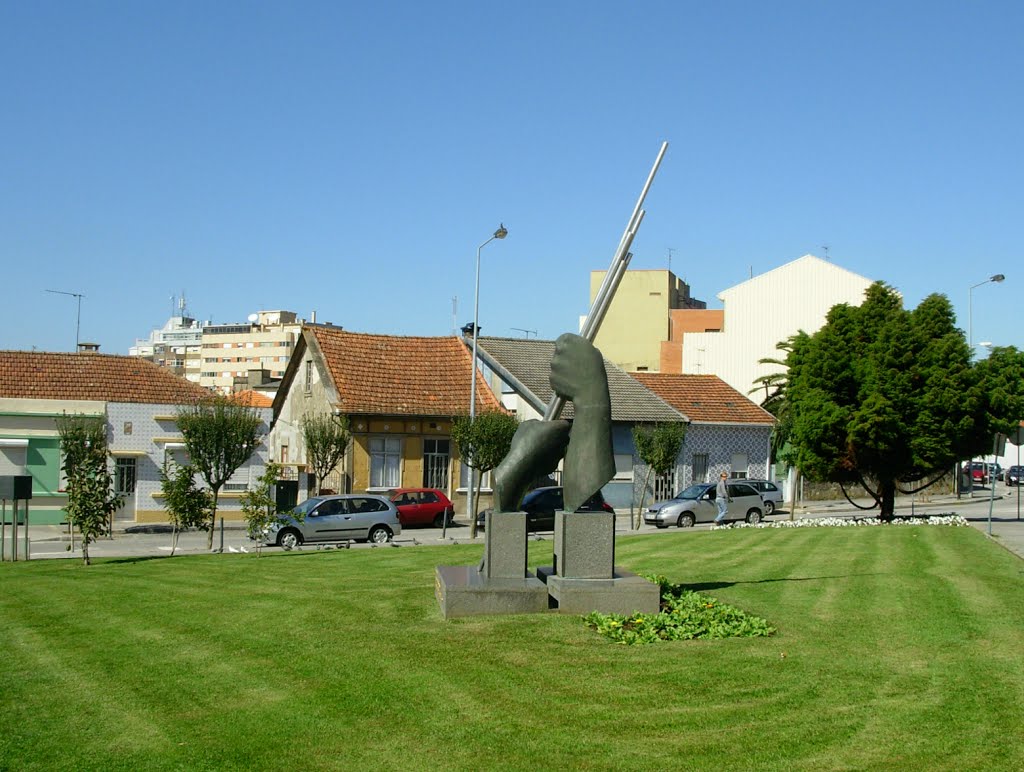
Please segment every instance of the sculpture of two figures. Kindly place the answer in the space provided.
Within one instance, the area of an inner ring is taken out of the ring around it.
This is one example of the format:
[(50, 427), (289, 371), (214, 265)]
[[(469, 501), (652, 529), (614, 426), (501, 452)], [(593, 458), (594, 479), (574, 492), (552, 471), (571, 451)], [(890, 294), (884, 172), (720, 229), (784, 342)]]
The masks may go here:
[(551, 363), (550, 383), (556, 394), (574, 405), (574, 420), (524, 421), (515, 432), (510, 452), (494, 471), (494, 513), (515, 512), (532, 482), (553, 472), (564, 456), (562, 480), (565, 512), (574, 512), (614, 476), (614, 459), (612, 443), (610, 394), (602, 355), (594, 345), (579, 335), (566, 334), (557, 339)]

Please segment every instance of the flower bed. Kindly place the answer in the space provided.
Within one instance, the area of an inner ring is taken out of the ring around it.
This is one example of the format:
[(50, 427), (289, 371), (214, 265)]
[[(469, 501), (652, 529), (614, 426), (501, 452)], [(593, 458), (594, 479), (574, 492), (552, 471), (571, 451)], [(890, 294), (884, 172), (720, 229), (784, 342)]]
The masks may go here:
[(771, 522), (763, 521), (757, 524), (750, 524), (743, 522), (729, 523), (718, 526), (712, 525), (712, 530), (748, 528), (790, 528), (813, 527), (851, 527), (884, 525), (891, 526), (914, 526), (929, 525), (952, 526), (969, 526), (968, 521), (960, 515), (950, 514), (925, 517), (898, 517), (891, 521), (885, 521), (878, 518), (841, 518), (835, 517), (807, 518)]

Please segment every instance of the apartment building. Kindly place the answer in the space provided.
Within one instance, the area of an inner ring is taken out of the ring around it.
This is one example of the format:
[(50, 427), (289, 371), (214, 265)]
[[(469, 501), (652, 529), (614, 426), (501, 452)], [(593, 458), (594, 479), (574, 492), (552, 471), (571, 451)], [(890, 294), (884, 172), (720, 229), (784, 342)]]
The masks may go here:
[(267, 379), (281, 379), (301, 332), (303, 320), (297, 318), (293, 311), (259, 311), (243, 323), (221, 324), (210, 324), (204, 327), (201, 346), (202, 360), (199, 384), (229, 394), (237, 383), (243, 384), (246, 389), (254, 384), (254, 371), (261, 371)]
[(136, 339), (135, 345), (129, 348), (129, 355), (146, 359), (179, 375), (195, 383), (200, 382), (201, 364), (201, 346), (204, 323), (188, 315), (185, 305), (185, 299), (182, 295), (177, 301), (177, 313), (173, 314), (161, 328), (152, 330), (148, 339)]

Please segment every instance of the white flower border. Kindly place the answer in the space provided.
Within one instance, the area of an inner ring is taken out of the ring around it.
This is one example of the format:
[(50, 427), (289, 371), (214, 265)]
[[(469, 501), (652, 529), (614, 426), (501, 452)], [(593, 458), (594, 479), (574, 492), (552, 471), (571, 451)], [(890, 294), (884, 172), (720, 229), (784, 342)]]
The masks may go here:
[(728, 523), (720, 526), (712, 525), (712, 530), (736, 529), (745, 528), (789, 528), (812, 527), (848, 527), (890, 525), (918, 526), (925, 525), (954, 526), (969, 526), (969, 522), (964, 517), (955, 514), (924, 517), (898, 518), (891, 521), (884, 521), (877, 518), (843, 518), (835, 517), (807, 518), (769, 522), (765, 521), (757, 524), (749, 524), (744, 522)]

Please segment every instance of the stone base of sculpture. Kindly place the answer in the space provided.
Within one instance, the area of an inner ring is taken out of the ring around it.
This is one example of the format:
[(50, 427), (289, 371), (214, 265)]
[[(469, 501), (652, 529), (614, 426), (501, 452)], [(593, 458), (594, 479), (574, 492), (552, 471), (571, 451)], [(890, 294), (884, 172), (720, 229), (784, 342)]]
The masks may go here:
[(485, 557), (482, 566), (436, 566), (435, 592), (444, 619), (476, 615), (494, 615), (536, 613), (549, 609), (548, 589), (527, 568), (526, 514), (521, 512), (491, 514), (486, 524), (484, 551)]
[(527, 570), (526, 514), (519, 513), (496, 513), (488, 519), (485, 537), (483, 569), (477, 566), (437, 566), (435, 592), (443, 615), (448, 618), (478, 615), (496, 615), (534, 613), (555, 609), (561, 613), (584, 614), (594, 611), (627, 615), (635, 612), (658, 613), (661, 595), (657, 585), (633, 573), (614, 566), (615, 536), (615, 516), (609, 513), (556, 513), (553, 565), (539, 568), (536, 575)]
[(656, 613), (660, 610), (660, 591), (657, 585), (633, 573), (614, 566), (615, 538), (615, 515), (610, 513), (556, 512), (553, 565), (538, 568), (537, 576), (547, 587), (551, 600), (551, 606), (561, 613), (584, 614), (596, 611), (607, 614)]

